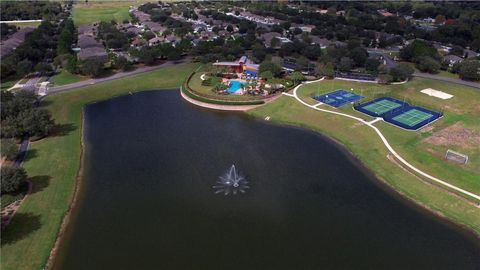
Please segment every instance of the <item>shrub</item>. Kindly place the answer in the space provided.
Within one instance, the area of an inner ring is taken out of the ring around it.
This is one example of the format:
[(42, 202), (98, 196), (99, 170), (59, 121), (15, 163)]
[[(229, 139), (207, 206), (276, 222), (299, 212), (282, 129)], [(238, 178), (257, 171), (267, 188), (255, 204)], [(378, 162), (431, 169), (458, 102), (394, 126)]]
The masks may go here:
[(26, 180), (27, 179), (27, 175), (24, 169), (22, 168), (17, 168), (9, 166), (5, 166), (1, 168), (1, 175), (2, 179), (1, 184), (1, 193), (3, 194), (17, 191)]

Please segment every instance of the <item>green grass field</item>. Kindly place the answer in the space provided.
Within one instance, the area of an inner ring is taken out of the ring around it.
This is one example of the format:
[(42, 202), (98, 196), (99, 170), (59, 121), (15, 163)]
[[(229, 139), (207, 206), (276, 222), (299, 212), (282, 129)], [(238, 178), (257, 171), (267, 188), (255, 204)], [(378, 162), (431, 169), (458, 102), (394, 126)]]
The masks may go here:
[(179, 87), (186, 77), (200, 65), (197, 64), (182, 64), (174, 67), (161, 69), (154, 71), (86, 87), (79, 89), (48, 96), (42, 104), (51, 112), (56, 122), (60, 127), (55, 135), (31, 144), (24, 166), (34, 185), (34, 191), (21, 206), (17, 214), (10, 225), (2, 233), (2, 251), (1, 270), (42, 269), (48, 257), (55, 240), (64, 215), (67, 210), (73, 194), (76, 176), (79, 168), (81, 148), (80, 144), (81, 132), (81, 108), (86, 104), (124, 94), (133, 91), (139, 91), (153, 89)]
[[(423, 106), (430, 109), (445, 112), (444, 116), (430, 125), (434, 129), (427, 132), (403, 130), (395, 126), (381, 121), (375, 124), (392, 144), (396, 151), (418, 168), (467, 190), (480, 194), (480, 184), (478, 180), (480, 173), (480, 149), (476, 147), (457, 145), (446, 146), (430, 144), (422, 141), (434, 132), (441, 130), (458, 122), (475, 132), (480, 132), (480, 108), (477, 103), (480, 98), (480, 91), (469, 87), (432, 80), (416, 78), (405, 84), (388, 86), (369, 83), (363, 83), (335, 80), (329, 80), (304, 86), (298, 91), (304, 100), (313, 100), (310, 96), (331, 91), (335, 89), (351, 89), (365, 97), (361, 102), (369, 100), (380, 95), (394, 96), (400, 100), (405, 100), (413, 105)], [(449, 148), (467, 154), (471, 162), (463, 166), (443, 161), (445, 152)], [(424, 89), (429, 87), (454, 95), (453, 99), (443, 100), (420, 93)], [(348, 113), (369, 120), (374, 119), (354, 110), (351, 105), (346, 105), (334, 110)]]
[[(299, 126), (317, 131), (330, 137), (345, 147), (380, 179), (408, 198), (430, 209), (435, 212), (470, 228), (480, 235), (480, 210), (471, 203), (457, 197), (419, 179), (403, 169), (387, 158), (388, 151), (376, 134), (371, 128), (359, 124), (355, 120), (335, 115), (319, 112), (307, 107), (290, 97), (283, 96), (274, 102), (253, 110), (248, 113), (262, 119), (269, 115), (272, 121), (279, 123)], [(394, 147), (410, 162), (420, 150), (415, 145), (417, 135), (413, 133), (406, 136), (395, 127), (389, 125), (381, 127), (382, 131), (388, 135), (387, 137)], [(469, 171), (460, 168), (451, 173), (446, 169), (441, 171), (441, 176), (447, 179), (451, 176), (458, 174), (460, 170), (464, 175), (463, 180), (470, 182), (463, 186), (478, 190), (478, 186), (472, 177), (480, 174)], [(417, 166), (419, 161), (434, 164), (437, 169), (441, 164), (436, 157), (424, 152), (413, 163)], [(304, 95), (309, 89), (303, 89)], [(427, 169), (425, 165), (420, 168)], [(309, 85), (311, 91), (313, 85)]]
[(75, 25), (79, 25), (88, 24), (100, 21), (109, 21), (114, 20), (118, 22), (121, 22), (126, 19), (128, 20), (130, 17), (128, 12), (129, 6), (135, 5), (135, 1), (111, 2), (91, 2), (87, 2), (89, 3), (81, 2), (76, 3), (73, 9), (72, 15)]
[(88, 79), (87, 77), (81, 76), (76, 74), (72, 74), (65, 70), (63, 70), (59, 73), (58, 73), (51, 77), (50, 82), (55, 86), (59, 86), (73, 83)]

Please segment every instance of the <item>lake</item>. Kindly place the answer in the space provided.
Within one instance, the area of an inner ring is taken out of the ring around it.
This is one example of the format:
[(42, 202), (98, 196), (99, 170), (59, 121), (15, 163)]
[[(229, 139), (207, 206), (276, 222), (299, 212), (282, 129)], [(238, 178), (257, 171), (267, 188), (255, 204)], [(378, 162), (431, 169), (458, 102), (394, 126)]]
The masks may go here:
[[(409, 203), (381, 184), (339, 145), (320, 135), (304, 129), (281, 126), (254, 119), (243, 113), (217, 112), (196, 107), (185, 102), (176, 91), (163, 90), (144, 92), (115, 98), (86, 106), (84, 110), (85, 124), (84, 130), (85, 158), (80, 193), (71, 220), (59, 249), (54, 269), (311, 269), (480, 269), (480, 243), (472, 235)], [(245, 193), (233, 195), (216, 194), (212, 187), (233, 163), (249, 182)]]

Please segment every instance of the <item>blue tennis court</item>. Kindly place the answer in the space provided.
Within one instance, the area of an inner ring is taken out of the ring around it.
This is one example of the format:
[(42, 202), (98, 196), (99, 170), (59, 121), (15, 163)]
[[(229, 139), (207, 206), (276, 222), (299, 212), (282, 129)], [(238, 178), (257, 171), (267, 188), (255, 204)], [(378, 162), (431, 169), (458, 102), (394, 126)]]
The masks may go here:
[(339, 107), (348, 103), (354, 102), (363, 98), (363, 96), (358, 95), (350, 91), (349, 91), (341, 89), (325, 94), (315, 96), (312, 98), (318, 101), (329, 105), (335, 107)]
[(442, 116), (442, 113), (434, 111), (421, 107), (413, 106), (408, 103), (389, 97), (382, 97), (354, 106), (355, 110), (359, 111), (374, 117), (382, 117), (387, 122), (409, 130), (416, 130), (432, 122)]

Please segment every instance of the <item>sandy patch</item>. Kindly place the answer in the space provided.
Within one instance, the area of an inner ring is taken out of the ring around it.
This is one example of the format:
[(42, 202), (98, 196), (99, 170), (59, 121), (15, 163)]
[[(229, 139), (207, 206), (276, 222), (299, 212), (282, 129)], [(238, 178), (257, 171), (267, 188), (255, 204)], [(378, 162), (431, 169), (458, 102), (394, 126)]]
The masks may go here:
[(444, 100), (449, 99), (453, 97), (453, 95), (437, 90), (431, 88), (427, 88), (420, 91), (421, 92), (430, 96), (431, 96), (442, 99)]
[(455, 145), (460, 146), (466, 149), (470, 149), (478, 147), (480, 144), (480, 132), (475, 130), (466, 128), (460, 123), (455, 124), (434, 133), (422, 141), (424, 142), (436, 145), (444, 145), (446, 146), (451, 145)]

